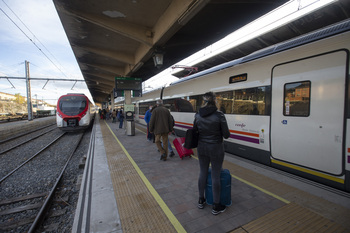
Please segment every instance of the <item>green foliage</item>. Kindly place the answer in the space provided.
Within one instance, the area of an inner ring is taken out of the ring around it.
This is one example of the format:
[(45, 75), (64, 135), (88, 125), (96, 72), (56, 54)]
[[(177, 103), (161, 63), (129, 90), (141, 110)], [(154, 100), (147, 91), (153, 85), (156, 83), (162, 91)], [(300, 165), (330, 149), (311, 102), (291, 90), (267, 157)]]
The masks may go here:
[(24, 104), (26, 102), (24, 97), (19, 94), (21, 93), (16, 93), (18, 94), (15, 94), (16, 99), (16, 103), (20, 104)]

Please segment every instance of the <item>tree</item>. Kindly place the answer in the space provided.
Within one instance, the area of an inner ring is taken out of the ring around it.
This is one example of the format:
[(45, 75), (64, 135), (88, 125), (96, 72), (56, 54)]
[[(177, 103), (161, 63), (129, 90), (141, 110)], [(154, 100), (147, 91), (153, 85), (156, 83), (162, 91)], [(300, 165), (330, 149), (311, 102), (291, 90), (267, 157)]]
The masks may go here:
[(20, 104), (24, 104), (25, 102), (25, 98), (24, 97), (19, 94), (21, 93), (17, 93), (16, 95), (15, 93), (16, 101), (16, 102)]

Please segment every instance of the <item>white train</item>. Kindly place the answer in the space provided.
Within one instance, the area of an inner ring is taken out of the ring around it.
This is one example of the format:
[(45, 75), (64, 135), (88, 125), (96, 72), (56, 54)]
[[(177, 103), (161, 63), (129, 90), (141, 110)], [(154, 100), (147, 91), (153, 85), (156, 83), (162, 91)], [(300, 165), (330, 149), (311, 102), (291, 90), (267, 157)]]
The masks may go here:
[(56, 119), (57, 127), (65, 131), (74, 131), (84, 129), (90, 126), (90, 122), (91, 123), (95, 116), (95, 108), (93, 104), (89, 101), (88, 97), (83, 94), (67, 93), (69, 94), (63, 95), (59, 98), (57, 104), (57, 108)]
[(146, 93), (141, 97), (132, 99), (136, 107), (136, 116), (140, 123), (144, 123), (143, 116), (149, 105), (154, 105), (157, 99), (162, 98), (165, 104), (169, 107), (176, 122), (176, 129), (181, 135), (193, 125), (194, 115), (202, 103), (201, 95), (209, 91), (216, 92), (218, 108), (225, 113), (231, 134), (230, 138), (225, 141), (225, 147), (227, 152), (274, 167), (350, 192), (350, 112), (349, 61), (350, 39), (350, 19), (337, 24), (309, 34), (267, 48), (244, 57), (212, 68), (179, 80), (165, 88)]

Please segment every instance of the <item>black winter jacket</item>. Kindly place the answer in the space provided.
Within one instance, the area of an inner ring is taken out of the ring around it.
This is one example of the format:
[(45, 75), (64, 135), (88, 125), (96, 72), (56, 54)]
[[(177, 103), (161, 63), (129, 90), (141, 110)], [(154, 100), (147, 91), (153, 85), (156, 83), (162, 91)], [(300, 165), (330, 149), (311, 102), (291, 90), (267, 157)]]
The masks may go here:
[(196, 113), (194, 123), (194, 129), (199, 131), (199, 142), (214, 144), (223, 143), (223, 138), (227, 139), (230, 135), (230, 134), (225, 116), (221, 111), (217, 111), (217, 109), (215, 106), (213, 106), (200, 108), (198, 113)]

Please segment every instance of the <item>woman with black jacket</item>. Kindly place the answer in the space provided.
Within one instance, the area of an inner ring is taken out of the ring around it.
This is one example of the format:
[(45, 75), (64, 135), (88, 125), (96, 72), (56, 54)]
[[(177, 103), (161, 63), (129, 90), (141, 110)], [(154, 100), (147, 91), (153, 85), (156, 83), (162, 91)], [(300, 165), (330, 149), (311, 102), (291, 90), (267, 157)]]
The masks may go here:
[(217, 110), (216, 103), (216, 98), (213, 92), (208, 92), (203, 95), (203, 104), (198, 113), (196, 113), (194, 123), (194, 130), (198, 130), (199, 135), (197, 151), (199, 160), (200, 170), (198, 182), (199, 196), (198, 208), (203, 209), (205, 204), (205, 199), (204, 195), (208, 173), (209, 165), (211, 162), (212, 173), (211, 171), (213, 198), (213, 203), (212, 214), (216, 215), (225, 211), (226, 206), (220, 204), (220, 175), (224, 158), (224, 149), (223, 138), (229, 138), (230, 134), (225, 116), (222, 112)]

